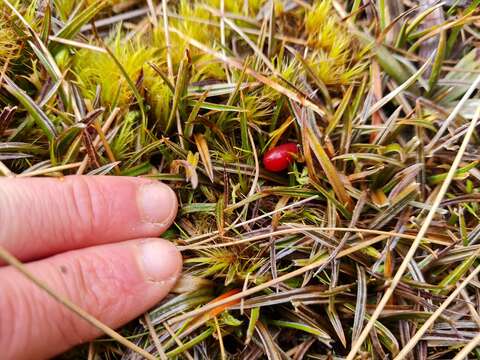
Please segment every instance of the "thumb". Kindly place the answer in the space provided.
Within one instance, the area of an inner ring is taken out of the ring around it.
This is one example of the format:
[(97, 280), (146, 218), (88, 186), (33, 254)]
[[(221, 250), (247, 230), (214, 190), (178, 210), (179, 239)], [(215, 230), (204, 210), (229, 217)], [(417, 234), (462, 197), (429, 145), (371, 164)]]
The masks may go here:
[[(29, 270), (56, 292), (68, 298), (92, 315), (109, 326), (115, 328), (131, 320), (147, 310), (164, 297), (175, 283), (181, 271), (181, 257), (175, 246), (164, 240), (146, 239), (99, 246), (72, 251), (26, 265)], [(0, 347), (3, 359), (18, 359), (49, 358), (76, 345), (102, 335), (97, 329), (57, 302), (12, 267), (0, 268), (0, 308), (2, 312), (0, 319)]]

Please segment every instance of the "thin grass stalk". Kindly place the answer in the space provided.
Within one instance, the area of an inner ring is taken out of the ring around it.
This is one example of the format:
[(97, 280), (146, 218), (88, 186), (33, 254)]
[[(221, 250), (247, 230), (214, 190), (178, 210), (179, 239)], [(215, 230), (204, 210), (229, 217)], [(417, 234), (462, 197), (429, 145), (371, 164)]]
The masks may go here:
[(90, 342), (89, 344), (88, 351), (87, 360), (95, 360), (96, 354), (96, 352), (95, 347), (93, 342)]
[[(108, 131), (112, 124), (115, 120), (121, 109), (117, 107), (118, 108), (114, 108), (103, 125), (101, 129), (104, 134)], [(88, 154), (86, 154), (81, 163), (77, 171), (77, 175), (79, 175), (83, 174), (88, 164), (89, 159)], [(101, 140), (100, 136), (98, 133), (97, 135), (93, 142), (93, 147), (97, 147)]]
[(225, 360), (227, 359), (224, 345), (223, 341), (223, 337), (221, 331), (217, 316), (216, 316), (213, 318), (217, 334), (220, 349), (221, 359), (221, 360)]
[(157, 334), (154, 328), (150, 319), (150, 315), (146, 312), (144, 315), (144, 320), (150, 335), (161, 360), (165, 360), (169, 359), (166, 356), (164, 351)]
[(467, 306), (469, 309), (471, 316), (474, 320), (479, 328), (480, 328), (480, 316), (475, 308), (471, 302), (469, 298), (468, 294), (464, 288), (461, 292), (461, 295), (465, 302), (466, 302)]
[(150, 12), (150, 16), (152, 23), (154, 27), (158, 27), (158, 20), (153, 0), (147, 0), (147, 4)]
[(410, 87), (428, 68), (434, 57), (432, 54), (427, 60), (418, 71), (414, 74), (398, 87), (387, 95), (371, 106), (366, 116), (370, 116), (379, 110), (386, 104), (402, 92)]
[(15, 175), (17, 177), (21, 178), (28, 177), (41, 176), (49, 174), (56, 172), (59, 172), (67, 170), (74, 169), (81, 166), (82, 162), (78, 162), (74, 163), (63, 165), (54, 166), (46, 169), (41, 169), (33, 171), (23, 173)]
[[(180, 347), (184, 346), (183, 342), (181, 341), (175, 332), (171, 328), (168, 324), (164, 322), (162, 324), (168, 332), (177, 345)], [(194, 359), (187, 350), (185, 351), (184, 351), (182, 355), (183, 355), (189, 360), (194, 360)]]
[(101, 141), (103, 145), (108, 158), (110, 162), (115, 164), (114, 167), (114, 171), (115, 175), (119, 176), (121, 173), (121, 171), (118, 165), (109, 143), (105, 136), (105, 134), (97, 120), (96, 122), (95, 120), (94, 125), (95, 129), (100, 138)]
[(273, 74), (277, 75), (278, 74), (274, 66), (271, 62), (266, 55), (264, 55), (260, 48), (244, 33), (241, 28), (237, 26), (234, 22), (227, 18), (224, 18), (224, 22), (230, 26), (234, 31), (238, 33), (241, 38), (250, 46), (256, 55), (260, 58)]
[[(269, 217), (277, 213), (294, 208), (319, 198), (318, 194), (299, 201), (281, 208), (280, 209), (276, 209), (272, 211), (251, 219), (245, 221), (225, 228), (224, 231), (228, 231), (237, 228), (256, 222), (259, 220)], [(219, 231), (214, 231), (212, 232), (187, 239), (187, 242), (192, 242), (203, 239), (218, 235)]]
[(165, 37), (166, 50), (167, 64), (168, 73), (170, 81), (173, 85), (174, 81), (174, 76), (172, 59), (171, 52), (171, 45), (168, 15), (167, 8), (167, 1), (169, 0), (162, 0), (162, 8), (163, 26)]

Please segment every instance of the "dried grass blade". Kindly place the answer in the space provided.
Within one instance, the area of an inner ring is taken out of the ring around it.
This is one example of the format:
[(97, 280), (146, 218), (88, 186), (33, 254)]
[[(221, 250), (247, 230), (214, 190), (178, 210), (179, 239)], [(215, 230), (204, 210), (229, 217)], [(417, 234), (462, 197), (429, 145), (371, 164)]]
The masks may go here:
[(329, 306), (327, 308), (327, 314), (329, 318), (331, 324), (335, 331), (337, 336), (342, 344), (345, 349), (346, 347), (346, 340), (345, 333), (342, 326), (342, 322), (334, 306), (331, 306), (332, 302), (329, 302)]
[(144, 316), (144, 321), (146, 325), (153, 342), (161, 360), (168, 360), (161, 344), (157, 333), (156, 333), (155, 329), (152, 324), (149, 313), (145, 313)]
[(79, 167), (82, 163), (80, 162), (76, 162), (78, 163), (73, 163), (65, 165), (54, 166), (49, 168), (44, 169), (40, 169), (31, 171), (27, 171), (17, 175), (17, 177), (21, 178), (22, 177), (27, 177), (40, 176), (56, 172), (72, 169)]
[(360, 334), (363, 327), (363, 324), (365, 319), (367, 298), (367, 281), (365, 271), (363, 267), (356, 264), (357, 274), (357, 299), (355, 309), (355, 313), (353, 326), (352, 331), (352, 344), (356, 341)]
[[(30, 46), (42, 65), (43, 65), (48, 73), (55, 82), (58, 83), (58, 86), (53, 86), (52, 89), (53, 90), (60, 88), (60, 95), (64, 105), (64, 107), (69, 108), (70, 100), (70, 92), (67, 84), (64, 82), (63, 77), (54, 59), (44, 44), (37, 41), (38, 47), (33, 41), (28, 41)], [(44, 102), (51, 96), (55, 94), (50, 94), (42, 101)]]
[[(104, 134), (106, 133), (112, 124), (115, 120), (120, 111), (120, 108), (116, 107), (118, 108), (114, 108), (103, 125), (101, 129)], [(83, 173), (85, 169), (88, 164), (89, 159), (87, 154), (82, 161), (77, 172), (77, 176)], [(97, 135), (93, 143), (95, 147), (99, 144), (101, 140), (100, 135)]]
[(436, 36), (443, 31), (446, 31), (453, 28), (454, 29), (459, 26), (466, 25), (473, 22), (479, 18), (478, 16), (471, 16), (471, 13), (452, 21), (444, 23), (440, 26), (435, 28), (417, 40), (409, 49), (410, 52), (415, 52), (423, 43)]
[(263, 53), (253, 41), (232, 21), (226, 17), (222, 17), (223, 21), (231, 27), (234, 31), (238, 33), (241, 38), (245, 40), (245, 41), (252, 49), (258, 57), (262, 60), (272, 73), (276, 74), (277, 72), (274, 66), (268, 58), (268, 57), (263, 54)]
[(0, 160), (9, 160), (24, 159), (33, 157), (33, 155), (19, 152), (12, 153), (10, 152), (3, 152), (5, 153), (0, 153)]
[(1, 160), (0, 162), (0, 173), (7, 177), (14, 177), (17, 175), (9, 169)]
[(415, 182), (412, 182), (401, 191), (395, 197), (390, 200), (392, 204), (389, 208), (384, 211), (378, 213), (378, 215), (370, 222), (369, 226), (371, 229), (376, 228), (381, 228), (387, 223), (393, 219), (396, 215), (404, 209), (418, 196), (419, 192), (419, 184)]
[(86, 175), (92, 176), (95, 175), (106, 175), (108, 174), (121, 163), (120, 161), (116, 161), (116, 162), (106, 164), (88, 172)]
[(306, 132), (310, 147), (311, 147), (328, 179), (332, 186), (337, 196), (339, 201), (344, 205), (351, 209), (353, 204), (351, 199), (346, 190), (336, 169), (331, 162), (327, 154), (320, 143), (318, 138), (311, 127), (307, 125)]
[(195, 142), (206, 171), (209, 178), (213, 183), (214, 180), (214, 174), (210, 155), (207, 142), (203, 134), (195, 134), (194, 136)]
[(88, 132), (88, 128), (83, 131), (82, 132), (82, 138), (89, 160), (94, 164), (96, 168), (100, 167), (99, 156), (93, 144), (92, 135)]
[(167, 58), (167, 64), (168, 74), (171, 81), (172, 83), (174, 80), (173, 65), (172, 61), (171, 50), (171, 45), (168, 14), (167, 1), (169, 0), (162, 0), (162, 8), (163, 28), (165, 36), (165, 41), (167, 52), (166, 56)]
[(441, 2), (423, 11), (419, 14), (417, 16), (406, 28), (406, 32), (405, 33), (406, 35), (410, 35), (422, 22), (425, 18), (433, 12), (440, 8), (444, 5), (444, 2)]
[(282, 358), (278, 350), (278, 348), (273, 338), (268, 329), (261, 321), (257, 321), (255, 328), (257, 332), (264, 347), (264, 351), (268, 359), (269, 360), (281, 360)]
[(468, 358), (468, 354), (477, 347), (480, 343), (480, 333), (466, 345), (455, 357), (453, 360), (463, 360)]

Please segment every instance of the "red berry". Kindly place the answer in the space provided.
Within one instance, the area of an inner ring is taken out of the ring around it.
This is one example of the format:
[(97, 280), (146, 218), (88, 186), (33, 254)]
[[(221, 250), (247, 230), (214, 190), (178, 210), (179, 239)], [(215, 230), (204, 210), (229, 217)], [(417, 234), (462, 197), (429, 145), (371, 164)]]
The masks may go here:
[(264, 167), (269, 171), (274, 172), (280, 172), (285, 170), (294, 161), (294, 157), (298, 152), (297, 143), (286, 143), (281, 145), (274, 147), (266, 152), (264, 155), (263, 160)]

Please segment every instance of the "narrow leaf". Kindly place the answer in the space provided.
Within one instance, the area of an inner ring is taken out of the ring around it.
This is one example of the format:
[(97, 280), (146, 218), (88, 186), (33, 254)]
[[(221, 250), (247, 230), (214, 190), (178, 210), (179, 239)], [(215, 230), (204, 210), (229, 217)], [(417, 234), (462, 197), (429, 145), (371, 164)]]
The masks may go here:
[(26, 109), (39, 126), (43, 131), (49, 140), (53, 140), (57, 136), (57, 132), (54, 125), (51, 121), (39, 106), (31, 99), (27, 93), (20, 88), (4, 73), (4, 79), (7, 85), (5, 87)]

